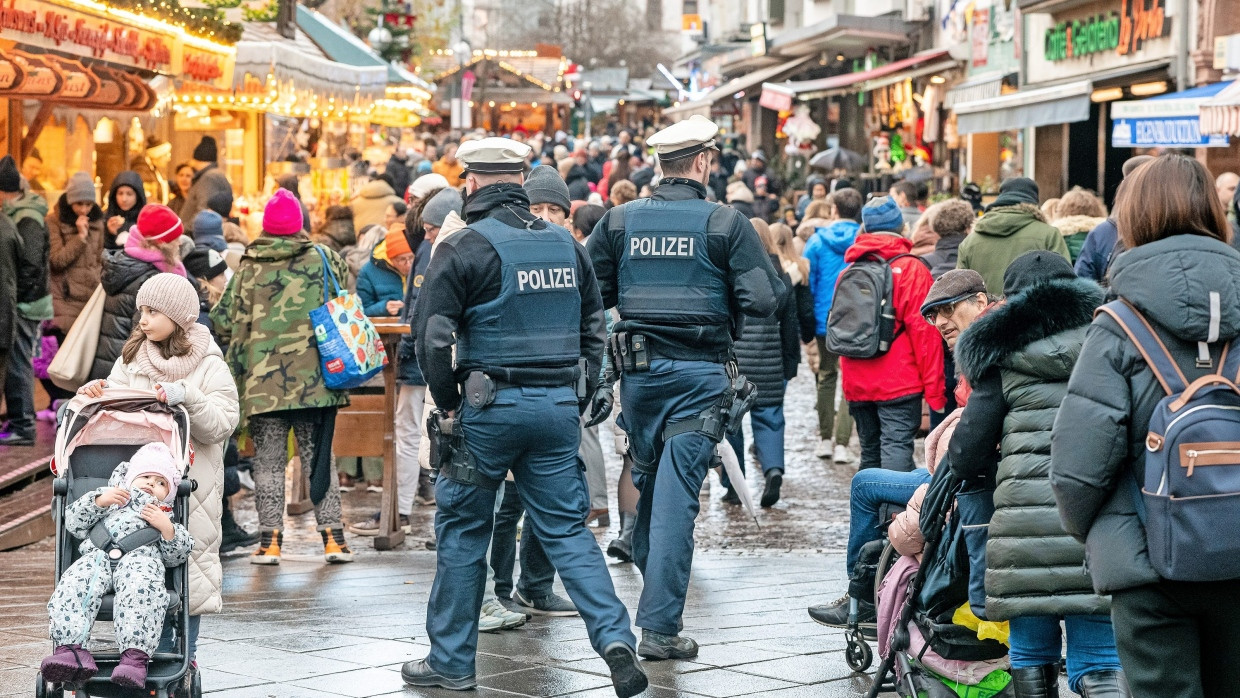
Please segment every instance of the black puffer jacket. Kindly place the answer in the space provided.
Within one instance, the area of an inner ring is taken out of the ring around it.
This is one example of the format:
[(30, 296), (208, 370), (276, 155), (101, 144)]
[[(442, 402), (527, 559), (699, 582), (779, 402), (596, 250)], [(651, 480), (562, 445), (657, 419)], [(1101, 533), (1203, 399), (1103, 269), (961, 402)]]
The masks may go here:
[[(784, 283), (784, 292), (779, 296), (777, 310), (770, 316), (762, 318), (745, 318), (740, 336), (733, 344), (739, 370), (757, 387), (757, 407), (771, 407), (783, 405), (786, 381), (795, 377), (800, 359), (799, 328), (795, 302), (790, 294), (792, 283), (787, 273), (781, 271), (780, 276)], [(772, 264), (780, 270), (780, 260), (772, 254)]]
[[(1096, 590), (1104, 594), (1160, 581), (1149, 561), (1145, 532), (1137, 516), (1129, 478), (1144, 479), (1144, 444), (1151, 414), (1165, 394), (1135, 346), (1109, 316), (1099, 315), (1091, 326), (1056, 421), (1053, 440), (1051, 480), (1065, 529), (1086, 544), (1089, 570)], [(1219, 339), (1210, 349), (1216, 365), (1223, 343), (1240, 336), (1240, 254), (1224, 242), (1185, 233), (1135, 248), (1117, 256), (1110, 269), (1111, 290), (1137, 307), (1152, 325), (1190, 382), (1214, 370), (1195, 368), (1196, 342), (1208, 339), (1210, 326), (1210, 292), (1220, 294)], [(1220, 535), (1234, 535), (1227, 523), (1220, 523)]]
[(989, 434), (969, 433), (991, 447), (998, 444), (1001, 457), (995, 474), (994, 513), (990, 523), (986, 555), (986, 615), (989, 620), (1006, 620), (1019, 616), (1097, 614), (1109, 612), (1109, 599), (1096, 595), (1084, 567), (1085, 548), (1065, 532), (1059, 519), (1050, 482), (1052, 427), (1095, 309), (1103, 301), (1103, 290), (1089, 279), (1044, 280), (1013, 296), (984, 315), (962, 334), (954, 355), (962, 373), (971, 383), (980, 385), (999, 377), (1002, 400), (988, 420), (997, 427)]
[(106, 250), (104, 255), (101, 279), (101, 284), (106, 294), (99, 341), (90, 377), (94, 379), (107, 378), (133, 328), (136, 314), (136, 296), (142, 284), (160, 271), (153, 264), (130, 257), (122, 250)]

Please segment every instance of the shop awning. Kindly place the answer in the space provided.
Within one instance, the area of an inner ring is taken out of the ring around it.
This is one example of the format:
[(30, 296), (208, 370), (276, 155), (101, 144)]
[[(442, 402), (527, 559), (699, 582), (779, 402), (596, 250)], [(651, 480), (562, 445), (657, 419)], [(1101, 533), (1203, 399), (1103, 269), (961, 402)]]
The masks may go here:
[(322, 51), (299, 30), (293, 39), (286, 39), (278, 33), (274, 23), (246, 22), (243, 40), (236, 45), (236, 67), (234, 73), (234, 87), (245, 88), (247, 75), (261, 80), (270, 74), (276, 81), (292, 83), (295, 90), (308, 90), (325, 98), (330, 97), (342, 102), (352, 102), (355, 98), (370, 99), (383, 99), (388, 76), (386, 67), (349, 65), (326, 58)]
[(943, 103), (944, 108), (950, 109), (957, 104), (994, 99), (1002, 95), (1002, 86), (1005, 75), (1001, 73), (992, 73), (967, 80), (952, 87), (948, 90)]
[(426, 92), (425, 98), (429, 99), (433, 87), (410, 72), (384, 60), (355, 35), (318, 12), (299, 4), (296, 8), (296, 24), (318, 47), (328, 58), (345, 64), (362, 67), (384, 67), (387, 71), (388, 84), (396, 85), (412, 85)]
[(973, 133), (988, 133), (1054, 124), (1074, 123), (1088, 119), (1090, 108), (1091, 81), (1085, 80), (1039, 89), (1028, 89), (995, 98), (956, 104), (953, 109), (957, 116), (957, 132), (962, 135)]
[(1200, 130), (1203, 135), (1222, 134), (1240, 136), (1240, 81), (1236, 81), (1223, 89), (1213, 98), (1203, 103), (1199, 108)]
[(1113, 102), (1110, 106), (1110, 114), (1113, 121), (1111, 139), (1113, 148), (1127, 148), (1226, 147), (1229, 143), (1225, 133), (1203, 134), (1200, 127), (1200, 108), (1229, 86), (1232, 82), (1220, 82), (1175, 93), (1165, 94), (1143, 100)]
[(939, 72), (957, 67), (957, 62), (951, 59), (947, 50), (931, 50), (869, 70), (844, 74), (821, 79), (783, 83), (776, 86), (793, 92), (801, 101), (835, 95), (867, 91), (891, 85), (906, 79)]
[(735, 95), (784, 74), (788, 74), (812, 60), (816, 56), (805, 56), (774, 66), (759, 70), (731, 80), (716, 88), (702, 98), (665, 110), (664, 115), (676, 120), (681, 120), (698, 113), (709, 116), (710, 106), (721, 100), (734, 99)]

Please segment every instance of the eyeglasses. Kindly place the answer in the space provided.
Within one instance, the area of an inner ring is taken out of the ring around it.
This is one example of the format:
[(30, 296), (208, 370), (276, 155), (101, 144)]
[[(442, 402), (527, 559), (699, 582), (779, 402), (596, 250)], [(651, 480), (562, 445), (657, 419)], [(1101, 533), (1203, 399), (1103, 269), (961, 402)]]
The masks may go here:
[(939, 317), (950, 318), (955, 312), (957, 307), (962, 301), (943, 304), (930, 309), (923, 314), (923, 318), (931, 325), (935, 325)]

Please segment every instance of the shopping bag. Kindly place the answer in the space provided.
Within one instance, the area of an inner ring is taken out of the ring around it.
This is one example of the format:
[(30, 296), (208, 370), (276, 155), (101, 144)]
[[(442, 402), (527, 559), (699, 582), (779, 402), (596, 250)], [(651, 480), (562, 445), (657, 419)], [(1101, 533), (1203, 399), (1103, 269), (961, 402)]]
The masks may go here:
[(75, 391), (88, 380), (96, 354), (101, 330), (106, 293), (100, 284), (95, 290), (74, 322), (47, 370), (49, 379), (57, 386), (67, 390)]
[(315, 246), (323, 261), (324, 279), (324, 304), (310, 311), (310, 317), (320, 355), (321, 366), (326, 386), (331, 389), (340, 390), (358, 387), (383, 369), (389, 363), (385, 348), (373, 324), (365, 315), (362, 302), (356, 294), (342, 290), (321, 246)]

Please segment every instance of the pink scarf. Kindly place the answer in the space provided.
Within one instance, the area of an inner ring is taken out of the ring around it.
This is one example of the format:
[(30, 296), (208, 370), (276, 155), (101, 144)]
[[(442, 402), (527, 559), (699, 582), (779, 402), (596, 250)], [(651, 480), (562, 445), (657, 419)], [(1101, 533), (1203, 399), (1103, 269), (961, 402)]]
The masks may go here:
[(190, 353), (184, 355), (165, 358), (156, 344), (148, 340), (143, 342), (134, 360), (135, 367), (154, 382), (170, 382), (180, 380), (190, 375), (206, 356), (213, 341), (210, 332), (203, 325), (195, 323), (186, 331), (191, 345)]
[(163, 255), (160, 250), (144, 246), (142, 236), (132, 229), (127, 236), (124, 245), (124, 252), (132, 258), (150, 263), (162, 272), (174, 273), (184, 277), (189, 277), (183, 265), (179, 261), (174, 267), (169, 268)]

